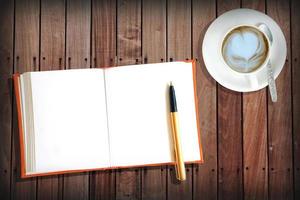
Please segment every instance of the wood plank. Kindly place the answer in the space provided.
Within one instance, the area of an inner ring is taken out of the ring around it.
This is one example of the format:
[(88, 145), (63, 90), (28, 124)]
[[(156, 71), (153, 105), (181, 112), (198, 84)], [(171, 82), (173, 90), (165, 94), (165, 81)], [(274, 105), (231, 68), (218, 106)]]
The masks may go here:
[(267, 1), (267, 14), (277, 22), (283, 31), (287, 42), (287, 47), (288, 51), (287, 56), (287, 60), (284, 67), (276, 81), (278, 96), (278, 102), (273, 104), (269, 97), (268, 99), (268, 122), (269, 158), (269, 199), (293, 199), (293, 169), (292, 134), (292, 124), (291, 79), (290, 33), (290, 6), (288, 1), (280, 0), (275, 0), (273, 1)]
[[(91, 2), (84, 0), (68, 0), (67, 3), (67, 13), (66, 46), (66, 62), (67, 64), (66, 68), (90, 68), (90, 46), (91, 24)], [(64, 175), (64, 182), (63, 199), (89, 199), (89, 173), (78, 173), (76, 174), (72, 174)]]
[[(267, 96), (268, 88), (265, 88), (256, 92), (246, 93), (243, 94), (243, 155), (244, 169), (243, 167), (244, 175), (244, 199), (268, 199), (268, 167), (267, 144)], [(241, 2), (243, 8), (248, 8), (255, 9), (262, 12), (265, 12), (265, 0), (256, 1), (258, 0), (245, 0)]]
[(292, 94), (293, 100), (292, 98), (293, 104), (293, 133), (294, 155), (294, 191), (295, 189), (294, 199), (300, 199), (300, 156), (299, 158), (300, 152), (300, 96), (300, 79), (296, 77), (300, 77), (299, 58), (300, 60), (300, 30), (299, 26), (300, 22), (300, 12), (299, 14), (300, 6), (300, 2), (296, 0), (292, 0), (291, 5), (291, 28), (292, 32), (291, 34), (292, 48), (291, 53), (292, 51), (292, 90), (293, 88)]
[[(108, 0), (93, 0), (92, 3), (92, 63), (92, 67), (104, 67), (113, 66), (116, 54), (116, 2)], [(90, 179), (90, 199), (115, 199), (115, 170), (109, 170), (107, 171), (100, 171), (93, 173)]]
[[(143, 63), (155, 63), (162, 62), (166, 60), (166, 0), (143, 0), (142, 4), (143, 6), (142, 26), (143, 33), (142, 37), (143, 41), (142, 40)], [(153, 200), (166, 200), (166, 166), (162, 166), (160, 167), (149, 167), (145, 168), (142, 172), (142, 183), (143, 187), (142, 192), (142, 199)]]
[(113, 66), (115, 62), (116, 50), (116, 2), (108, 0), (93, 0), (92, 4), (93, 9), (92, 14), (93, 12), (92, 21), (92, 53), (93, 61), (92, 59), (93, 64), (92, 66), (97, 68), (100, 67), (104, 67)]
[(67, 68), (90, 68), (90, 57), (91, 53), (90, 48), (91, 36), (90, 38), (91, 32), (91, 0), (67, 0), (67, 16), (66, 21), (67, 19), (66, 42), (66, 58)]
[[(41, 0), (41, 28), (40, 61), (40, 70), (57, 70), (65, 68), (65, 18), (65, 0)], [(42, 177), (38, 178), (37, 189), (37, 199), (45, 200), (48, 199), (62, 199), (62, 185), (63, 181), (62, 176), (52, 176), (50, 177)]]
[(267, 145), (267, 122), (266, 97), (267, 91), (264, 89), (259, 91), (243, 95), (243, 114), (244, 124), (243, 122), (244, 135), (243, 139), (244, 143), (244, 198), (247, 199), (268, 199), (268, 168)]
[[(220, 199), (243, 199), (243, 168), (242, 164), (243, 159), (242, 136), (242, 97), (241, 93), (229, 90), (218, 84), (218, 143), (219, 181), (218, 194)], [(228, 0), (224, 1), (217, 1), (218, 15), (219, 15), (229, 10), (240, 7), (240, 1), (238, 0), (233, 1)]]
[(64, 69), (65, 63), (65, 57), (64, 59), (65, 51), (65, 0), (41, 0), (41, 59), (40, 57), (41, 63), (41, 70), (53, 70)]
[(193, 14), (192, 18), (193, 24), (192, 23), (193, 36), (192, 40), (193, 56), (197, 61), (197, 88), (200, 125), (200, 129), (203, 149), (204, 153), (204, 164), (195, 165), (193, 177), (193, 189), (194, 187), (193, 199), (206, 199), (208, 200), (217, 199), (217, 122), (217, 106), (216, 101), (217, 97), (216, 90), (216, 82), (207, 72), (202, 56), (202, 42), (206, 31), (211, 22), (216, 18), (216, 4), (214, 1), (200, 0), (193, 0)]
[[(168, 1), (167, 6), (167, 14), (168, 12), (167, 21), (167, 52), (168, 60), (171, 61), (190, 59), (192, 55), (191, 52), (191, 0), (175, 0), (173, 1)], [(167, 176), (167, 195), (168, 199), (192, 199), (192, 189), (193, 191), (192, 182), (192, 165), (186, 165), (186, 181), (179, 183), (176, 179), (175, 171), (174, 166), (169, 166)]]
[[(118, 0), (117, 5), (117, 47), (118, 65), (126, 65), (138, 63), (141, 63), (141, 1), (139, 0), (125, 1), (127, 0)], [(116, 177), (116, 199), (120, 199), (124, 200), (128, 199), (133, 200), (141, 198), (141, 174), (140, 169), (123, 169), (121, 170), (117, 170)]]
[(141, 2), (138, 0), (129, 1), (123, 0), (118, 0), (117, 11), (117, 29), (118, 27), (117, 34), (117, 51), (118, 61), (119, 65), (133, 64), (137, 63), (141, 63), (141, 23)]
[[(27, 71), (39, 70), (39, 24), (40, 4), (39, 0), (16, 0), (15, 9), (15, 62), (14, 71), (21, 73)], [(13, 113), (13, 136), (12, 143), (13, 141), (12, 156), (12, 182), (11, 195), (12, 199), (36, 199), (36, 178), (20, 179), (20, 158), (19, 135), (17, 121), (17, 115), (15, 102), (14, 100)]]
[(167, 33), (168, 58), (174, 61), (177, 60), (183, 60), (191, 58), (191, 0), (175, 0), (167, 3), (167, 11), (168, 15), (167, 18), (167, 22), (168, 26)]
[(0, 195), (1, 199), (6, 200), (10, 199), (10, 189), (11, 159), (11, 143), (12, 111), (12, 79), (11, 79), (13, 71), (13, 36), (14, 26), (13, 28), (14, 20), (14, 2), (7, 0), (1, 0), (0, 3), (1, 4), (0, 11), (0, 26), (2, 27), (0, 30), (0, 81), (0, 130), (1, 130), (0, 137), (0, 144), (1, 148), (0, 153)]
[(90, 178), (90, 184), (89, 188), (90, 192), (90, 199), (97, 199), (101, 200), (102, 199), (104, 200), (115, 199), (115, 190), (116, 186), (115, 181), (115, 170), (108, 170), (104, 171), (99, 171), (92, 173), (91, 177)]
[(143, 32), (142, 51), (143, 53), (144, 63), (156, 63), (166, 61), (166, 50), (167, 46), (166, 35), (166, 0), (143, 0), (143, 12), (142, 10), (143, 16), (143, 28), (142, 26)]

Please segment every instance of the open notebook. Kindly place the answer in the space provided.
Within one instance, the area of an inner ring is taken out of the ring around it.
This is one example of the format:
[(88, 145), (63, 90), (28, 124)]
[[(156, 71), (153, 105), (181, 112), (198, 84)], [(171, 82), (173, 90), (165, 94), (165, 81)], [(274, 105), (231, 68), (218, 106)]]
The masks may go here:
[(81, 69), (54, 71), (30, 72), (14, 75), (15, 90), (17, 101), (20, 136), (21, 158), (21, 176), (26, 177), (82, 171), (151, 165), (168, 164), (174, 163), (171, 131), (170, 126), (168, 92), (169, 83), (171, 80), (176, 90), (181, 140), (184, 160), (188, 162), (202, 162), (203, 160), (197, 119), (198, 115), (196, 97), (195, 66), (192, 62), (179, 62), (136, 65), (98, 69)]

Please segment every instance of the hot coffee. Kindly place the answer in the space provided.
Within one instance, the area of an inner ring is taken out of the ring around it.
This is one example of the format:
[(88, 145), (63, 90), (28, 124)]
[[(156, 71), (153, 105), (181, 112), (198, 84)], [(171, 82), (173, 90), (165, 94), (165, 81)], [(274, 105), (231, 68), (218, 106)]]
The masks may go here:
[(257, 28), (250, 26), (239, 26), (230, 31), (225, 37), (223, 41), (222, 48), (222, 55), (225, 61), (229, 67), (238, 72), (247, 73), (252, 72), (256, 70), (263, 65), (268, 57), (269, 51), (269, 43), (265, 35)]

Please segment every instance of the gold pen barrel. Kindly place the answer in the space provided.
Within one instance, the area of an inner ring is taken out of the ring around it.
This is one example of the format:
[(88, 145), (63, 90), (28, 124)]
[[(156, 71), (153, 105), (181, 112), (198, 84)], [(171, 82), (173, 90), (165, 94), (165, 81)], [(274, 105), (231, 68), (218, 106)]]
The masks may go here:
[(174, 148), (176, 165), (175, 166), (177, 179), (181, 181), (186, 180), (186, 175), (184, 162), (180, 140), (179, 126), (178, 125), (177, 112), (171, 112), (170, 115), (172, 132)]

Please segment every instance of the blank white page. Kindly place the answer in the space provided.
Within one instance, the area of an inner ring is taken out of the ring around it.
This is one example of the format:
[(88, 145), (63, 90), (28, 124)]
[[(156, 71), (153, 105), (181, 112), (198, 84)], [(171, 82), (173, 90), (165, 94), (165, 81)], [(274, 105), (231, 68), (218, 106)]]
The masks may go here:
[(164, 163), (174, 161), (173, 156), (172, 138), (170, 126), (168, 93), (170, 80), (172, 81), (175, 88), (177, 100), (181, 141), (185, 161), (193, 161), (200, 160), (200, 156), (197, 127), (196, 116), (194, 92), (192, 63), (180, 62), (174, 62), (170, 63), (166, 63), (139, 65), (109, 68), (105, 71), (105, 75), (107, 91), (107, 101), (111, 157), (112, 166), (125, 166)]
[(36, 162), (36, 169), (38, 173), (56, 171), (98, 168), (110, 166), (106, 110), (105, 96), (104, 77), (102, 69), (77, 69), (75, 70), (54, 71), (40, 72), (31, 72), (35, 136)]

